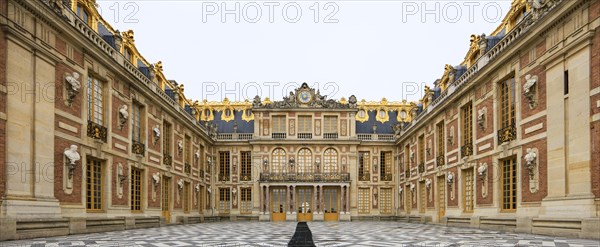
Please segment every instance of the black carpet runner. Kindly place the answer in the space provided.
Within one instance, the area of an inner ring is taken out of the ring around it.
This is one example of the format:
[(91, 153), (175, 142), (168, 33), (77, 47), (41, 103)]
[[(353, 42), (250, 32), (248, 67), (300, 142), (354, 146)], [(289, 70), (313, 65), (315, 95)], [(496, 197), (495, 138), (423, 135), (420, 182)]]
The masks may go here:
[(294, 234), (292, 238), (288, 244), (289, 247), (314, 247), (315, 245), (312, 238), (312, 233), (308, 226), (306, 222), (298, 222), (295, 233)]

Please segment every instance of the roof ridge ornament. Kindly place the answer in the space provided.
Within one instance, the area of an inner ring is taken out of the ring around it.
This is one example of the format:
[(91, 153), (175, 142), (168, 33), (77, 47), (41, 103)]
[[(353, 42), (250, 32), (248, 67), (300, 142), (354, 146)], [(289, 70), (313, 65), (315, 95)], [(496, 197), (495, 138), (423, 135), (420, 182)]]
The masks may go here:
[(264, 108), (268, 109), (277, 108), (317, 108), (340, 109), (348, 109), (357, 107), (356, 101), (357, 102), (356, 98), (353, 94), (346, 103), (345, 100), (337, 101), (333, 99), (327, 99), (327, 95), (321, 95), (320, 90), (310, 87), (305, 81), (301, 86), (292, 91), (290, 91), (288, 96), (284, 96), (282, 101), (270, 101), (268, 97), (263, 101), (260, 101), (260, 96), (256, 96), (253, 101), (253, 108)]

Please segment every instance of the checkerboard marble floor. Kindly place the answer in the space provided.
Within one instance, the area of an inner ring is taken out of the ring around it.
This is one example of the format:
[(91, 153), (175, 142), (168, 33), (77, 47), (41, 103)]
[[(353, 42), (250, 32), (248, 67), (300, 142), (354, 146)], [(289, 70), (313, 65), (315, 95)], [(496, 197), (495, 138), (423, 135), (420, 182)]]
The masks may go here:
[[(309, 222), (309, 227), (312, 232), (314, 241), (317, 246), (431, 246), (439, 247), (444, 246), (549, 246), (569, 247), (582, 246), (600, 246), (600, 241), (562, 238), (525, 234), (508, 233), (490, 230), (469, 229), (395, 222)], [(293, 235), (296, 227), (296, 222), (218, 222), (192, 225), (182, 225), (153, 228), (89, 234), (6, 242), (0, 243), (1, 247), (32, 246), (149, 246), (153, 247), (172, 246), (286, 246)]]

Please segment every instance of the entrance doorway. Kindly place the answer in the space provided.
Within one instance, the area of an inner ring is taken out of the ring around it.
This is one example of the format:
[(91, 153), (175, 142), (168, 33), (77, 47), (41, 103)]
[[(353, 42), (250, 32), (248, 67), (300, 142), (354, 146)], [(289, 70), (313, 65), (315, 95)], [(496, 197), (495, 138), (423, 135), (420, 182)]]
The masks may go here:
[(446, 199), (445, 192), (445, 177), (441, 176), (438, 179), (438, 222), (441, 222), (441, 220), (445, 215), (445, 203)]
[(312, 221), (313, 211), (311, 207), (312, 203), (312, 195), (313, 191), (312, 188), (308, 187), (301, 187), (297, 189), (297, 197), (296, 195), (297, 203), (297, 211), (298, 209), (297, 219), (299, 222), (303, 222)]
[(171, 201), (170, 194), (170, 178), (166, 177), (163, 177), (162, 182), (161, 201), (161, 205), (162, 215), (165, 219), (167, 223), (170, 223), (170, 199)]
[(339, 219), (339, 188), (324, 188), (323, 192), (324, 200), (324, 221), (338, 221)]
[(272, 221), (285, 221), (286, 219), (286, 215), (285, 211), (286, 207), (286, 188), (272, 188), (271, 195), (271, 206), (272, 218), (271, 216)]

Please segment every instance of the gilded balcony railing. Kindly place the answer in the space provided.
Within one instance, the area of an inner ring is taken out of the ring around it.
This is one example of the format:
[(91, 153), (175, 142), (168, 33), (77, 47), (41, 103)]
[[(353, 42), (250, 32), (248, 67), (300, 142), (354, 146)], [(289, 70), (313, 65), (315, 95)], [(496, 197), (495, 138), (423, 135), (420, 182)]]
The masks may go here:
[(466, 157), (472, 155), (473, 155), (473, 144), (471, 143), (467, 143), (461, 147), (461, 157)]
[(242, 173), (241, 175), (240, 173), (240, 181), (251, 181), (251, 174)]
[(420, 163), (418, 166), (418, 172), (420, 173), (424, 173), (425, 171), (425, 165), (424, 163)]
[(392, 174), (388, 173), (384, 174), (381, 177), (381, 181), (392, 181)]
[(509, 142), (516, 139), (516, 129), (515, 124), (511, 124), (499, 130), (498, 129), (497, 135), (498, 133), (498, 143), (499, 145), (505, 142)]
[(350, 173), (260, 173), (260, 181), (263, 182), (350, 182)]
[(218, 180), (221, 181), (229, 181), (229, 177), (230, 177), (228, 173), (219, 173)]
[(436, 163), (437, 167), (441, 167), (441, 166), (445, 165), (445, 155), (443, 154), (436, 156)]
[(96, 139), (100, 140), (104, 142), (107, 142), (107, 134), (108, 136), (107, 128), (103, 126), (92, 121), (88, 121), (87, 128), (87, 136)]
[(358, 180), (361, 181), (370, 181), (370, 173), (368, 172), (361, 172), (363, 173), (359, 173), (359, 175)]
[(163, 154), (163, 164), (166, 166), (172, 166), (172, 156), (167, 154)]
[(187, 163), (184, 165), (184, 171), (186, 174), (190, 174), (191, 172), (191, 165)]
[(132, 152), (135, 154), (140, 155), (144, 155), (145, 153), (145, 144), (142, 143), (137, 141), (132, 141)]

